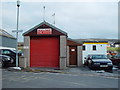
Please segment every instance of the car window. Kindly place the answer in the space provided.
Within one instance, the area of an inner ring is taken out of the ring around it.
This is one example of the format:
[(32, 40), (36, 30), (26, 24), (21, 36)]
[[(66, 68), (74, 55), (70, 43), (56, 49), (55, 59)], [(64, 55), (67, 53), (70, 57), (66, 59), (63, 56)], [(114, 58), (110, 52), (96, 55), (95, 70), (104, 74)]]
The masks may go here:
[(3, 54), (11, 54), (11, 52), (7, 50), (3, 50)]
[(105, 55), (94, 55), (93, 54), (92, 59), (107, 59), (107, 56)]

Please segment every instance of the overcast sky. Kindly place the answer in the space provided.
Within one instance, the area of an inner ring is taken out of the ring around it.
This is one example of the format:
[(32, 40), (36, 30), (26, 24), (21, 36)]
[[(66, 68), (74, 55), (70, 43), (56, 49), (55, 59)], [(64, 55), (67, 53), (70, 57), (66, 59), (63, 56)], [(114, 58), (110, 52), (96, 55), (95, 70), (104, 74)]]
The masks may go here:
[[(19, 29), (22, 30), (23, 30), (23, 32), (19, 34), (19, 41), (23, 41), (22, 33), (23, 33), (31, 28), (36, 25), (42, 22), (43, 20), (43, 6), (47, 7), (46, 8), (45, 13), (45, 20), (49, 23), (53, 24), (53, 19), (52, 14), (54, 13), (56, 14), (55, 18), (56, 24), (57, 27), (64, 31), (68, 33), (68, 37), (71, 38), (76, 39), (85, 38), (104, 38), (117, 39), (118, 37), (118, 3), (116, 2), (97, 2), (93, 1), (95, 2), (23, 2), (21, 0), (20, 12), (20, 16)], [(16, 6), (16, 2), (2, 2), (2, 9), (0, 4), (0, 11), (2, 11), (2, 27), (0, 27), (0, 28), (4, 29), (14, 36), (16, 36), (16, 34), (11, 31), (16, 29), (16, 14), (17, 10)]]

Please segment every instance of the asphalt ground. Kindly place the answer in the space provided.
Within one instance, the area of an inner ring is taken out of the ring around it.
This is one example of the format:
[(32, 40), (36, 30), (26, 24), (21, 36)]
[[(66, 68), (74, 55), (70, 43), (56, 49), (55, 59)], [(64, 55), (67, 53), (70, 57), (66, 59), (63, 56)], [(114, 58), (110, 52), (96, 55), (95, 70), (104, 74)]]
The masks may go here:
[(77, 75), (82, 74), (92, 76), (96, 76), (94, 75), (98, 76), (102, 76), (110, 78), (110, 77), (113, 78), (120, 78), (120, 74), (118, 73), (120, 73), (120, 69), (116, 68), (116, 66), (114, 66), (112, 73), (110, 70), (110, 72), (102, 70), (92, 70), (90, 69), (86, 66), (82, 67), (84, 66), (80, 67), (69, 67), (69, 68), (65, 70), (61, 70), (52, 68), (30, 68), (24, 71), (36, 72), (34, 73), (45, 72), (56, 73), (71, 74), (76, 74)]
[[(101, 74), (102, 73), (95, 74), (91, 74), (93, 73), (97, 73), (98, 72), (88, 70), (88, 71), (81, 69), (84, 70), (80, 73), (76, 73), (74, 72), (79, 71), (79, 68), (72, 68), (70, 73), (66, 73), (48, 72), (33, 72), (17, 71), (9, 71), (5, 69), (2, 70), (2, 87), (5, 88), (118, 88), (119, 84), (119, 78), (113, 77), (107, 77), (110, 76), (98, 75)], [(102, 74), (107, 74), (104, 71)], [(83, 73), (84, 71), (89, 73)], [(109, 73), (107, 71), (107, 73), (108, 75)], [(110, 73), (111, 74), (115, 74), (114, 73)]]

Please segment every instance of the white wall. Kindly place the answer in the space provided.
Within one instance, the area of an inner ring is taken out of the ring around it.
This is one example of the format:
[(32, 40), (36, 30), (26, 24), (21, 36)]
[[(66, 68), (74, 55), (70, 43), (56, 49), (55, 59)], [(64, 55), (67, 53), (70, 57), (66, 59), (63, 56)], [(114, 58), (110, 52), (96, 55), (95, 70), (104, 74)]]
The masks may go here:
[[(86, 50), (84, 51), (83, 52), (83, 57), (82, 62), (84, 65), (84, 57), (85, 57), (89, 54), (107, 54), (107, 44), (82, 44), (85, 45)], [(96, 45), (96, 51), (93, 50), (93, 45)]]

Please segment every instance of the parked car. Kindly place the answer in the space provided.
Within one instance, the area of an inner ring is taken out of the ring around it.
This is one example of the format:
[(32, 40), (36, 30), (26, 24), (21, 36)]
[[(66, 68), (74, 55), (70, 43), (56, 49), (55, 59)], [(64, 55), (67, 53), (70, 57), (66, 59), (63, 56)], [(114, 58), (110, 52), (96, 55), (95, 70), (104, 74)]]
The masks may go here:
[(111, 62), (112, 60), (113, 65), (117, 65), (119, 69), (120, 67), (120, 53), (115, 55), (111, 57), (110, 58)]
[[(14, 60), (12, 64), (14, 64), (11, 66), (15, 66), (16, 62), (16, 51), (8, 49), (0, 49), (0, 55), (4, 55), (9, 56)], [(22, 51), (19, 50), (18, 53), (18, 60), (20, 55), (21, 57), (23, 55)]]
[(95, 69), (108, 70), (112, 70), (113, 66), (112, 61), (108, 59), (106, 55), (102, 54), (90, 54), (85, 58), (86, 60), (85, 61), (85, 65), (86, 65), (91, 69)]
[(16, 55), (15, 51), (8, 49), (0, 49), (0, 53), (1, 55), (5, 55), (10, 57), (14, 60), (13, 63), (14, 65), (16, 62)]
[(13, 64), (13, 59), (11, 57), (4, 55), (0, 55), (0, 68), (3, 67), (8, 67), (12, 62)]

